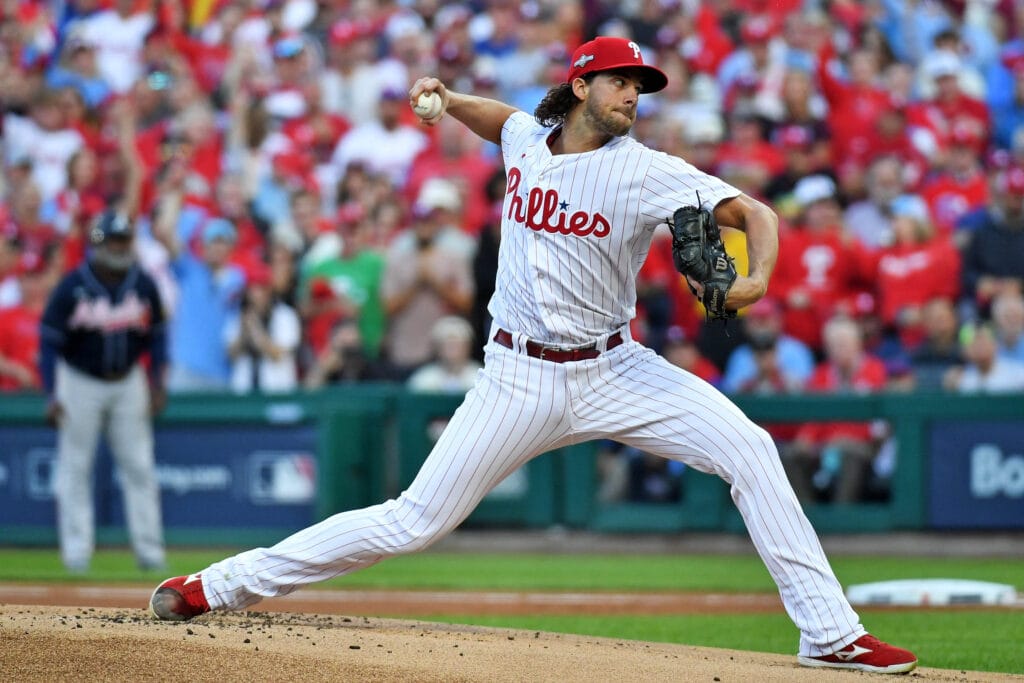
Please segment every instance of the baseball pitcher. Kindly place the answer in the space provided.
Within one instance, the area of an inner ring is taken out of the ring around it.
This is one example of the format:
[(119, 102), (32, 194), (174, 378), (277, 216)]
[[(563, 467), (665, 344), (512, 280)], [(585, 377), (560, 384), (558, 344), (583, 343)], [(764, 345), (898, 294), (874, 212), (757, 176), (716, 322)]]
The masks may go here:
[[(485, 367), (410, 487), (397, 498), (369, 508), (339, 513), (270, 547), (247, 551), (186, 577), (170, 578), (155, 589), (150, 608), (161, 619), (184, 620), (212, 609), (244, 609), (266, 597), (286, 594), (305, 584), (356, 571), (395, 555), (422, 550), (454, 529), (499, 482), (539, 453), (587, 440), (610, 438), (727, 480), (756, 547), (779, 588), (786, 610), (800, 631), (799, 661), (806, 666), (848, 668), (887, 673), (905, 672), (917, 666), (915, 655), (869, 636), (849, 604), (785, 476), (772, 438), (713, 387), (630, 339), (628, 323), (635, 313), (635, 280), (659, 223), (671, 224), (678, 266), (713, 317), (726, 317), (764, 296), (777, 256), (777, 217), (768, 207), (678, 158), (648, 148), (629, 137), (641, 94), (661, 90), (668, 80), (660, 70), (644, 63), (638, 44), (621, 38), (601, 37), (581, 45), (572, 55), (565, 82), (551, 89), (532, 116), (496, 101), (449, 91), (437, 78), (420, 78), (409, 91), (412, 106), (422, 93), (438, 93), (443, 107), (424, 123), (431, 125), (448, 113), (484, 139), (500, 144), (507, 175), (496, 289), (488, 307), (494, 321), (486, 348)], [(738, 276), (718, 237), (718, 224), (746, 231), (750, 275)]]

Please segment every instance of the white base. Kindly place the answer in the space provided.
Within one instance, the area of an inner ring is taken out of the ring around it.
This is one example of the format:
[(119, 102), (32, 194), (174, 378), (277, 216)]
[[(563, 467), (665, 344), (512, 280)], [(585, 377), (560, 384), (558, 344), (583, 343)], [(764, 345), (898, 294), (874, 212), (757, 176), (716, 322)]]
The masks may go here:
[(852, 585), (846, 591), (848, 600), (854, 605), (948, 606), (953, 605), (1012, 605), (1019, 604), (1017, 591), (1012, 585), (970, 580), (952, 579), (907, 579)]

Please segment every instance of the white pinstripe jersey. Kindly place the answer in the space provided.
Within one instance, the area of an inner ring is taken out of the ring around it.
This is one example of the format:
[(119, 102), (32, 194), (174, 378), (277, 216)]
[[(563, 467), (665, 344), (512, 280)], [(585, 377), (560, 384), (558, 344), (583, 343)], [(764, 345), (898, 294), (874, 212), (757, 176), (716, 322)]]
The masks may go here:
[(583, 345), (626, 324), (636, 313), (636, 276), (648, 253), (654, 230), (680, 206), (696, 204), (698, 191), (703, 205), (711, 207), (741, 191), (678, 158), (649, 148), (629, 137), (615, 137), (601, 148), (587, 153), (552, 155), (546, 141), (552, 129), (539, 125), (530, 114), (516, 111), (503, 125), (501, 145), (508, 180), (504, 201), (496, 289), (488, 308), (497, 325), (540, 341), (564, 345)]

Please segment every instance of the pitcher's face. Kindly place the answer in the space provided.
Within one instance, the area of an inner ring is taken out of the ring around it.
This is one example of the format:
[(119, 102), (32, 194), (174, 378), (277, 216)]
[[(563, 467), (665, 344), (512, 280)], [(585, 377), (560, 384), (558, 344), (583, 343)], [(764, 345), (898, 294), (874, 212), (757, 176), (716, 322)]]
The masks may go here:
[(605, 134), (617, 137), (627, 134), (636, 120), (637, 104), (641, 89), (640, 78), (628, 70), (598, 73), (587, 86), (584, 114), (584, 119), (595, 129)]

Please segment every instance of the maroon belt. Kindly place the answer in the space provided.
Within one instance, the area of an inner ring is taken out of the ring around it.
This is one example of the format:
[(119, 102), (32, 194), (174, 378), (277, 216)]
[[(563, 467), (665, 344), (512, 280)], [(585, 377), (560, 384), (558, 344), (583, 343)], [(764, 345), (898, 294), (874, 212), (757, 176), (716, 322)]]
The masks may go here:
[[(572, 362), (597, 358), (601, 353), (595, 343), (589, 346), (569, 349), (557, 346), (551, 346), (532, 341), (526, 341), (525, 348), (527, 355), (540, 359), (557, 363)], [(514, 348), (512, 334), (500, 328), (494, 336), (494, 341), (510, 349)], [(606, 349), (610, 350), (623, 343), (623, 337), (619, 331), (608, 337)]]

